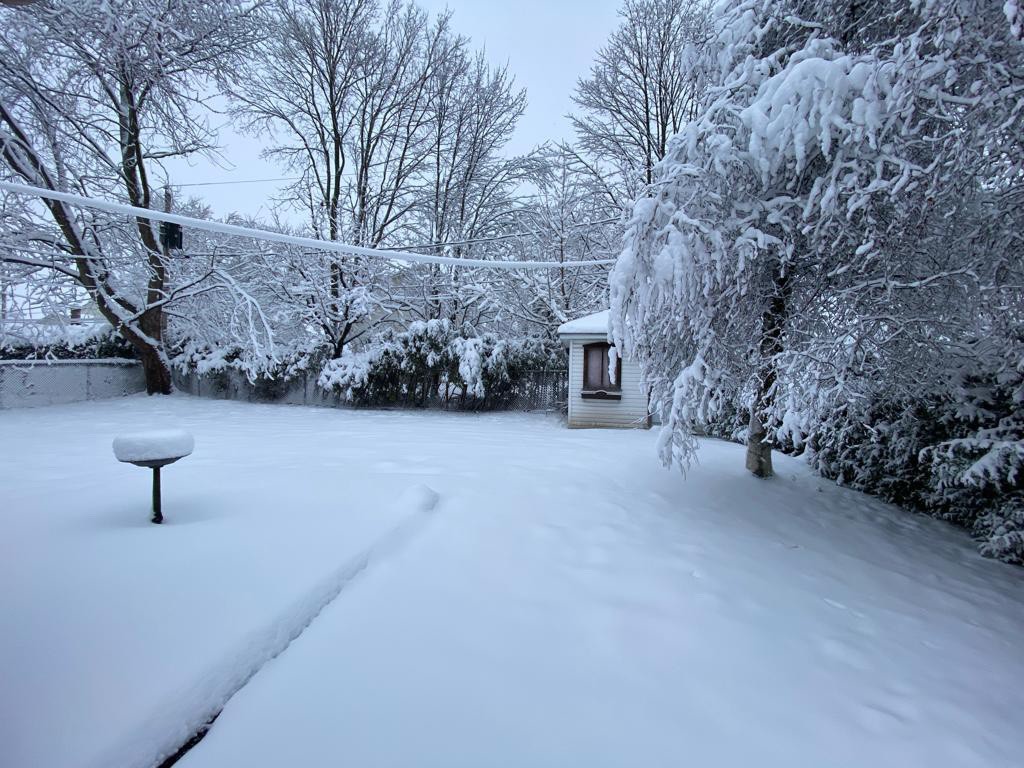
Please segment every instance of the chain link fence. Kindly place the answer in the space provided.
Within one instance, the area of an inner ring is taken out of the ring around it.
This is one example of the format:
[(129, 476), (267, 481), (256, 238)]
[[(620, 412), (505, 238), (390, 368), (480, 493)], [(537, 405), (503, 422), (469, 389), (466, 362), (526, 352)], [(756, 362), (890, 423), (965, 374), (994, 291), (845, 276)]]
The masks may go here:
[[(137, 361), (117, 359), (76, 360), (0, 360), (0, 408), (41, 406), (117, 397), (145, 391), (145, 380), (141, 366)], [(303, 375), (289, 380), (259, 380), (251, 383), (240, 371), (228, 369), (217, 373), (203, 374), (174, 372), (174, 385), (178, 390), (197, 396), (253, 402), (335, 407), (352, 407), (338, 394), (318, 387), (316, 374)], [(426, 408), (455, 410), (495, 410), (519, 412), (566, 412), (568, 397), (568, 373), (557, 371), (528, 371), (509, 384), (498, 403), (482, 403), (450, 395), (427, 404)]]
[(109, 359), (75, 360), (0, 360), (0, 409), (51, 405), (117, 397), (145, 391), (145, 380), (141, 365), (135, 360)]
[[(333, 407), (354, 407), (338, 394), (325, 390), (317, 385), (317, 374), (305, 374), (286, 381), (278, 380), (260, 380), (252, 382), (240, 372), (230, 368), (214, 373), (205, 374), (174, 372), (174, 382), (176, 389), (196, 396), (264, 403), (276, 403)], [(500, 405), (490, 406), (486, 409), (521, 412), (566, 412), (568, 400), (568, 371), (532, 371), (524, 374), (512, 382)], [(480, 410), (479, 403), (449, 396), (426, 404), (425, 408), (455, 410)]]
[(568, 407), (568, 371), (533, 371), (520, 378), (514, 385), (515, 395), (509, 407), (510, 411), (530, 412), (535, 411), (567, 413)]

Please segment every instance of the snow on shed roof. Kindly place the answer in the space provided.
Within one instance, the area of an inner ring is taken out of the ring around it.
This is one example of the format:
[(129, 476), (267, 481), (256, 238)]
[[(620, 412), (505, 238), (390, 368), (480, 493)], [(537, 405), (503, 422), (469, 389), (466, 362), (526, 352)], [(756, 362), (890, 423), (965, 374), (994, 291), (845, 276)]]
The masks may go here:
[(578, 334), (598, 334), (603, 335), (607, 334), (609, 326), (609, 310), (606, 309), (565, 323), (559, 326), (558, 331), (559, 335)]

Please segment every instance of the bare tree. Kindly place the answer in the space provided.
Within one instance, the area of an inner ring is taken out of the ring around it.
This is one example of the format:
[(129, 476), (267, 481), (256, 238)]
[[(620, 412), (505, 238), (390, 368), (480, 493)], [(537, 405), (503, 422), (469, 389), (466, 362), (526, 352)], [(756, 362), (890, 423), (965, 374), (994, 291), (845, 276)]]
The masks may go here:
[[(414, 204), (415, 178), (426, 157), (426, 123), (429, 113), (428, 82), (436, 68), (457, 45), (448, 32), (448, 14), (432, 24), (420, 8), (394, 0), (383, 7), (375, 0), (278, 0), (263, 14), (263, 40), (251, 50), (248, 64), (237, 72), (229, 88), (235, 115), (245, 127), (271, 139), (267, 154), (301, 177), (287, 190), (286, 201), (306, 211), (310, 228), (320, 238), (371, 246), (382, 245), (406, 223)], [(322, 254), (319, 266), (306, 254), (304, 264), (309, 273), (297, 297), (307, 309), (309, 322), (319, 329), (334, 356), (340, 356), (346, 345), (387, 314), (371, 293), (382, 268), (354, 259)]]
[[(542, 171), (535, 178), (536, 193), (517, 210), (517, 229), (525, 235), (509, 240), (507, 247), (511, 258), (572, 262), (611, 259), (618, 253), (622, 230), (621, 213), (609, 201), (603, 183), (570, 147), (561, 146), (547, 150), (541, 155)], [(565, 267), (501, 277), (503, 294), (502, 317), (520, 331), (554, 338), (558, 325), (576, 317), (605, 308), (608, 300), (607, 267)]]
[(408, 226), (418, 195), (416, 180), (429, 152), (428, 130), (431, 113), (430, 84), (436, 70), (458, 51), (461, 41), (450, 33), (450, 13), (443, 14), (432, 25), (425, 11), (414, 4), (392, 0), (374, 37), (370, 56), (375, 65), (366, 70), (358, 85), (354, 111), (355, 129), (348, 140), (348, 150), (354, 164), (354, 177), (348, 189), (349, 236), (355, 243), (372, 246), (382, 244)]
[[(378, 5), (374, 0), (280, 0), (268, 6), (260, 16), (261, 36), (226, 86), (233, 103), (233, 115), (245, 129), (271, 140), (263, 155), (279, 161), (285, 169), (298, 174), (299, 179), (286, 190), (285, 201), (307, 212), (309, 228), (320, 238), (335, 241), (348, 238), (350, 230), (345, 224), (347, 196), (352, 176), (348, 140), (355, 127), (356, 86), (374, 64), (370, 56)], [(336, 355), (340, 355), (356, 323), (364, 317), (366, 311), (345, 259), (323, 255), (315, 266), (309, 258), (297, 263), (299, 282), (282, 296), (306, 308), (307, 321), (319, 330)]]
[[(195, 0), (159, 0), (66, 2), (50, 0), (19, 9), (0, 12), (0, 149), (10, 175), (40, 187), (112, 198), (144, 209), (160, 206), (154, 180), (162, 160), (212, 149), (213, 138), (199, 115), (203, 82), (219, 74), (232, 54), (247, 43), (249, 2), (202, 3)], [(5, 222), (6, 249), (0, 259), (61, 274), (84, 288), (105, 318), (134, 346), (143, 364), (149, 393), (168, 393), (172, 387), (163, 343), (164, 309), (172, 299), (166, 255), (152, 220), (136, 218), (132, 232), (112, 227), (109, 220), (71, 208), (68, 204), (43, 198), (40, 205), (25, 205)]]
[(573, 100), (582, 113), (572, 117), (580, 148), (585, 154), (614, 168), (629, 197), (635, 196), (641, 186), (653, 181), (653, 167), (665, 155), (669, 138), (694, 117), (703, 84), (700, 53), (709, 39), (709, 16), (706, 4), (697, 0), (627, 0), (620, 11), (621, 23), (598, 53), (589, 77), (580, 79)]
[[(508, 141), (526, 105), (525, 91), (516, 90), (506, 67), (490, 68), (482, 53), (468, 54), (466, 41), (460, 38), (455, 48), (429, 79), (428, 157), (419, 176), (420, 189), (415, 221), (417, 244), (425, 243), (434, 251), (458, 257), (474, 256), (493, 245), (487, 238), (514, 225), (518, 188), (536, 173), (537, 161), (531, 157), (504, 158), (499, 154)], [(417, 280), (420, 296), (414, 312), (424, 319), (448, 318), (455, 326), (465, 323), (480, 324), (494, 308), (479, 289), (480, 275), (437, 265), (421, 271)]]
[[(511, 210), (510, 196), (528, 163), (498, 157), (525, 105), (525, 94), (516, 92), (505, 68), (491, 69), (482, 56), (469, 53), (468, 40), (452, 33), (449, 12), (432, 20), (415, 3), (392, 0), (384, 6), (375, 0), (279, 0), (264, 13), (264, 36), (230, 86), (236, 116), (246, 128), (272, 140), (267, 154), (301, 177), (286, 191), (286, 202), (303, 210), (316, 237), (374, 247), (426, 245), (477, 238)], [(318, 329), (334, 357), (340, 357), (345, 346), (397, 312), (432, 317), (442, 314), (441, 296), (450, 297), (456, 279), (450, 269), (405, 269), (332, 255), (305, 254), (289, 268), (287, 298), (301, 305), (309, 324)]]

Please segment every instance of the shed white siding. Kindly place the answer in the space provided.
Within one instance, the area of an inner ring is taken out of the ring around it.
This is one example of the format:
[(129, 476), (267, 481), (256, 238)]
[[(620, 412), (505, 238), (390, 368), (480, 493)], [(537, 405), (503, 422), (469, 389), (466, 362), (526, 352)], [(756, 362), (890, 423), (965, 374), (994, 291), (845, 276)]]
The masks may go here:
[(627, 359), (622, 359), (621, 372), (621, 399), (584, 399), (581, 395), (583, 388), (583, 348), (585, 344), (607, 341), (606, 335), (576, 336), (569, 338), (568, 427), (599, 427), (644, 428), (649, 427), (648, 412), (648, 398), (641, 388), (639, 369), (635, 363)]

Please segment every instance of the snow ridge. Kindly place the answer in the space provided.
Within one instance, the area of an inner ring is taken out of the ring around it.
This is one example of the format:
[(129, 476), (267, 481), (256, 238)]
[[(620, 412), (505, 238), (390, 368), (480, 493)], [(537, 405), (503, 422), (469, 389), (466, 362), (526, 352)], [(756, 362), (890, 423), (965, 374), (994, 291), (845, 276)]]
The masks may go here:
[[(269, 662), (284, 652), (346, 587), (372, 566), (390, 558), (420, 533), (431, 517), (440, 497), (429, 486), (417, 485), (406, 490), (396, 501), (396, 505), (411, 510), (405, 519), (358, 554), (349, 559), (275, 620), (262, 629), (255, 631), (221, 664), (204, 675), (192, 686), (151, 714), (144, 725), (92, 765), (98, 768), (114, 765), (153, 768), (160, 765), (215, 718), (232, 697), (240, 690)], [(172, 731), (167, 730), (167, 723), (178, 724)]]

